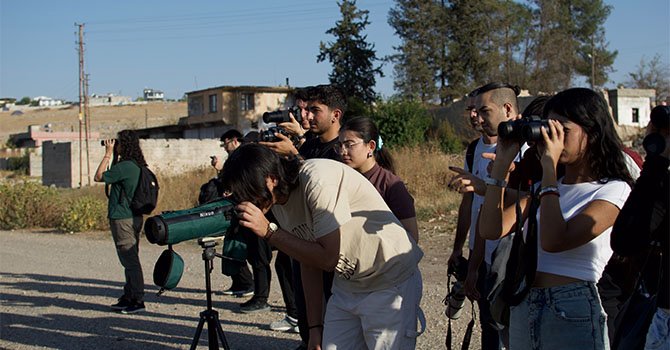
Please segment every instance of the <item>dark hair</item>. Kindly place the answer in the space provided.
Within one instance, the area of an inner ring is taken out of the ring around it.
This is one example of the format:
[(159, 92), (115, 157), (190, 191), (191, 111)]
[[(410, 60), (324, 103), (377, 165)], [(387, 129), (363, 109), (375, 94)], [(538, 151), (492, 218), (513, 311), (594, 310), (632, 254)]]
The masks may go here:
[(326, 105), (331, 109), (337, 109), (341, 110), (342, 114), (344, 115), (347, 109), (347, 102), (346, 98), (341, 90), (335, 86), (325, 84), (327, 85), (319, 85), (312, 87), (306, 89), (306, 93), (307, 101), (313, 101), (321, 103)]
[(377, 146), (373, 153), (376, 161), (379, 165), (395, 174), (394, 160), (388, 150), (380, 145), (380, 135), (377, 127), (373, 120), (367, 117), (354, 117), (347, 120), (345, 124), (341, 127), (340, 131), (351, 131), (356, 133), (367, 145), (371, 140), (375, 142)]
[(235, 129), (230, 129), (222, 134), (220, 141), (224, 141), (227, 139), (234, 139), (241, 140), (243, 136), (242, 136), (241, 132)]
[(572, 88), (560, 92), (548, 100), (543, 111), (543, 117), (547, 118), (551, 111), (581, 126), (587, 136), (586, 163), (590, 165), (597, 179), (604, 182), (610, 179), (617, 179), (625, 181), (631, 185), (634, 183), (626, 164), (623, 151), (623, 145), (615, 129), (613, 120), (609, 112), (608, 106), (605, 100), (593, 90), (585, 88)]
[(523, 110), (522, 115), (523, 118), (529, 118), (532, 116), (537, 116), (543, 118), (543, 113), (545, 105), (551, 97), (549, 96), (538, 96), (530, 102), (530, 104)]
[(510, 89), (514, 92), (514, 96), (518, 96), (521, 90), (519, 86), (513, 85), (507, 83), (499, 82), (493, 82), (486, 84), (477, 88), (468, 94), (468, 97), (474, 97), (476, 96), (492, 90), (503, 89)]
[(132, 160), (141, 166), (146, 166), (147, 164), (145, 160), (139, 144), (139, 139), (136, 133), (132, 130), (123, 130), (118, 133), (117, 141), (120, 147), (115, 147), (113, 151), (118, 152), (118, 160), (115, 153), (115, 155), (113, 163), (114, 164), (120, 161), (128, 160)]
[(260, 208), (268, 206), (272, 201), (272, 194), (267, 187), (265, 178), (270, 177), (277, 179), (278, 183), (274, 190), (275, 195), (281, 197), (287, 196), (298, 184), (298, 174), (301, 164), (296, 157), (290, 160), (280, 156), (275, 152), (264, 146), (254, 143), (249, 143), (241, 146), (231, 153), (225, 162), (219, 177), (221, 181), (224, 192), (230, 192), (231, 199), (236, 202), (248, 201)]
[(309, 89), (314, 88), (310, 86), (308, 87), (300, 88), (295, 90), (294, 95), (294, 99), (296, 100), (301, 99), (299, 100), (307, 101), (309, 97)]
[(518, 86), (500, 82), (491, 82), (476, 89), (470, 93), (470, 97), (475, 97), (491, 91), (491, 100), (498, 105), (502, 106), (506, 103), (510, 103), (516, 113), (519, 111), (517, 97), (522, 89)]

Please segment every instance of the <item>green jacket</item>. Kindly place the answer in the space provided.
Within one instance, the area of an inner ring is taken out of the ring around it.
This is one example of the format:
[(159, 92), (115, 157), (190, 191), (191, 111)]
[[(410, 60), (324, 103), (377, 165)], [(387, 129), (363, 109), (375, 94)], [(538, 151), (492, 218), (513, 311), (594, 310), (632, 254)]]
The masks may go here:
[[(140, 168), (132, 161), (125, 160), (114, 165), (108, 170), (103, 173), (103, 181), (111, 187), (108, 200), (108, 219), (125, 219), (134, 217), (129, 206), (137, 186), (140, 174)], [(124, 196), (119, 200), (122, 195), (121, 190), (122, 186), (124, 190)]]

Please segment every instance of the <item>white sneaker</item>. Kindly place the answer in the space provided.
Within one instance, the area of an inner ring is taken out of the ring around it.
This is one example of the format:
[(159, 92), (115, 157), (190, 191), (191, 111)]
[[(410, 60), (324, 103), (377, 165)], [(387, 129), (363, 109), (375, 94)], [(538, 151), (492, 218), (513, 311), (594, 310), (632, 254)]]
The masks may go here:
[(281, 320), (270, 323), (270, 329), (276, 331), (280, 331), (284, 332), (287, 331), (295, 333), (299, 332), (297, 319), (296, 319), (287, 315)]

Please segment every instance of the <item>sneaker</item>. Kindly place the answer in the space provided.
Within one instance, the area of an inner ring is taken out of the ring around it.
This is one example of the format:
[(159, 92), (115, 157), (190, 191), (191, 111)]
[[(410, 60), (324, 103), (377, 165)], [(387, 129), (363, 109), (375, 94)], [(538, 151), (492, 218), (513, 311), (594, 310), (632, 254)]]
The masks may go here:
[(299, 332), (297, 319), (296, 319), (287, 315), (281, 320), (270, 323), (270, 329), (276, 331), (283, 331), (281, 332), (287, 331), (295, 333)]
[(122, 310), (121, 313), (126, 314), (133, 314), (145, 311), (145, 306), (144, 302), (136, 302)]
[(238, 290), (234, 290), (230, 288), (223, 291), (222, 290), (222, 295), (228, 295), (238, 297), (238, 298), (252, 296), (254, 292), (253, 288)]
[(249, 301), (245, 302), (240, 305), (240, 311), (243, 313), (252, 313), (271, 310), (265, 299), (253, 297)]
[(117, 303), (113, 304), (110, 306), (112, 310), (119, 311), (120, 311), (132, 305), (132, 302), (124, 297), (120, 297), (117, 301)]

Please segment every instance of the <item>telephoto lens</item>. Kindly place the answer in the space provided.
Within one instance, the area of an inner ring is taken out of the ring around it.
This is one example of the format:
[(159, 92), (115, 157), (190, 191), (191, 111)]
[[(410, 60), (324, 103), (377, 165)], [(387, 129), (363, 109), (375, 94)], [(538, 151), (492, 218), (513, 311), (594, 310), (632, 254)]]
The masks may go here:
[(452, 286), (450, 292), (447, 296), (445, 303), (447, 307), (445, 311), (445, 315), (450, 319), (455, 320), (459, 318), (462, 312), (465, 299), (465, 293), (463, 287), (463, 282), (459, 281), (455, 281)]

